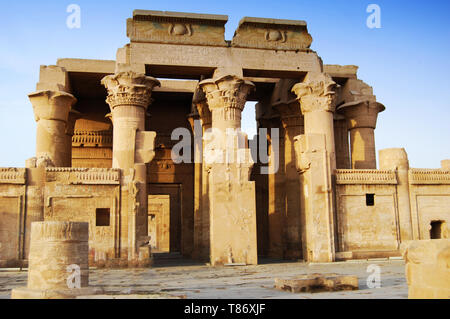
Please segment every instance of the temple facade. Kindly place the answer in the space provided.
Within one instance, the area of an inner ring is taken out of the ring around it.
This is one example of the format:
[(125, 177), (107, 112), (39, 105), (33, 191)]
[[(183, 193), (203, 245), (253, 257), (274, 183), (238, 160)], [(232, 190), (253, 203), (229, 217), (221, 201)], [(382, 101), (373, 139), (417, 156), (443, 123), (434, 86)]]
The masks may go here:
[[(89, 222), (89, 265), (117, 267), (139, 266), (149, 245), (153, 252), (178, 252), (185, 257), (208, 262), (212, 265), (258, 263), (258, 257), (323, 262), (351, 259), (400, 256), (400, 243), (411, 240), (449, 238), (450, 219), (450, 160), (443, 160), (441, 169), (410, 169), (407, 154), (403, 148), (379, 150), (377, 165), (374, 133), (378, 116), (386, 107), (377, 100), (370, 85), (357, 78), (357, 66), (326, 65), (310, 47), (313, 40), (304, 21), (281, 20), (245, 17), (241, 20), (232, 41), (225, 41), (224, 34), (228, 16), (135, 10), (126, 27), (130, 42), (117, 50), (116, 60), (59, 59), (55, 65), (41, 66), (36, 91), (29, 95), (37, 125), (35, 157), (27, 160), (24, 168), (0, 168), (0, 268), (26, 264), (29, 252), (31, 223), (35, 221)], [(248, 138), (241, 130), (241, 114), (247, 102), (256, 102), (255, 114), (259, 135)], [(235, 132), (236, 143), (229, 143), (229, 131)]]

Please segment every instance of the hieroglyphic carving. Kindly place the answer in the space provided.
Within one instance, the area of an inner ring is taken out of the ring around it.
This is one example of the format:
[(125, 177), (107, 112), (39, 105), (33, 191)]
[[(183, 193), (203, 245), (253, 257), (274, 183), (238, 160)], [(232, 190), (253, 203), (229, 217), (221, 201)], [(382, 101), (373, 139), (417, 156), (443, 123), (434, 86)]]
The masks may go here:
[(395, 171), (387, 170), (363, 169), (336, 169), (336, 183), (339, 184), (397, 184), (398, 182), (396, 176)]

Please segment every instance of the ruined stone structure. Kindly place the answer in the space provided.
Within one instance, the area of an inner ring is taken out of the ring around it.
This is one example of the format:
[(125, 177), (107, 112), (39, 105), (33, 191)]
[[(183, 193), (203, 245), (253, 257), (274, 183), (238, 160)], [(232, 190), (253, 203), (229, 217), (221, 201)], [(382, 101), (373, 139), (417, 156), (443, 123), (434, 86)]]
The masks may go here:
[(32, 223), (31, 232), (31, 243), (29, 259), (28, 284), (26, 288), (18, 288), (12, 290), (11, 295), (12, 299), (59, 299), (74, 298), (78, 295), (85, 295), (94, 294), (102, 291), (101, 289), (88, 287), (89, 279), (89, 274), (88, 253), (89, 249), (88, 240), (89, 234), (88, 230), (89, 224), (86, 222), (69, 222), (48, 221), (44, 222), (36, 222)]
[(450, 299), (450, 239), (412, 241), (403, 243), (401, 248), (406, 264), (405, 274), (409, 288), (408, 295), (408, 299)]
[[(148, 244), (157, 252), (179, 252), (186, 257), (217, 264), (256, 264), (259, 256), (320, 262), (348, 259), (400, 255), (400, 243), (412, 239), (447, 238), (450, 219), (450, 161), (442, 161), (442, 169), (414, 169), (409, 167), (407, 155), (403, 149), (381, 150), (377, 169), (374, 133), (378, 116), (385, 108), (376, 98), (370, 86), (357, 78), (357, 66), (326, 65), (310, 47), (312, 40), (305, 22), (243, 17), (231, 42), (224, 39), (226, 16), (136, 10), (127, 22), (127, 34), (131, 42), (118, 50), (116, 61), (60, 59), (53, 66), (42, 66), (36, 92), (29, 94), (37, 125), (36, 157), (26, 161), (26, 168), (0, 168), (0, 267), (26, 263), (30, 249), (30, 226), (32, 221), (76, 221), (89, 223), (89, 261), (90, 265), (136, 266), (149, 257)], [(255, 113), (258, 127), (268, 130), (252, 139), (237, 131), (237, 143), (228, 143), (225, 138), (214, 138), (213, 133), (241, 128), (241, 114), (248, 101), (257, 102)], [(257, 155), (266, 142), (268, 163)], [(175, 151), (179, 142), (188, 143), (182, 154)], [(178, 141), (180, 134), (174, 132), (189, 132), (190, 139)], [(257, 153), (250, 149), (257, 142)], [(223, 155), (228, 160), (215, 160)]]

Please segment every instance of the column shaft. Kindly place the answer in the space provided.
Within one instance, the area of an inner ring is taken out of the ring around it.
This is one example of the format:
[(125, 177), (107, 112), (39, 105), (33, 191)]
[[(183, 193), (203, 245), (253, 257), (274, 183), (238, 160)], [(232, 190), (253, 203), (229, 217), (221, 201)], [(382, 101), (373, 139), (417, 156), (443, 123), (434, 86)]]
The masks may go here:
[(354, 128), (350, 130), (351, 157), (351, 163), (353, 169), (376, 169), (376, 155), (375, 148), (374, 129), (367, 127), (362, 127), (360, 128)]

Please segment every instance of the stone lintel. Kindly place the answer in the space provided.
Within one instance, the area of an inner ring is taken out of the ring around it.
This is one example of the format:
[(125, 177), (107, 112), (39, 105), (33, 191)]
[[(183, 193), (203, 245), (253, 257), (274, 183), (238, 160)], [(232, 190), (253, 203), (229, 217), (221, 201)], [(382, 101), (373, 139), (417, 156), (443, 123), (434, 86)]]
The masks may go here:
[(160, 80), (161, 86), (159, 87), (155, 87), (152, 92), (160, 92), (181, 93), (194, 93), (196, 89), (198, 84), (198, 80)]
[(225, 30), (225, 24), (228, 20), (228, 16), (222, 15), (198, 14), (188, 13), (157, 11), (135, 10), (133, 13), (133, 18), (127, 20), (127, 35), (132, 42), (143, 42), (164, 43), (185, 44), (215, 46), (227, 46), (224, 36)]
[(293, 50), (308, 51), (313, 39), (307, 30), (307, 25), (305, 21), (297, 20), (292, 20), (270, 19), (262, 18), (244, 17), (240, 22), (232, 41), (232, 46), (236, 47), (251, 48), (285, 50)]
[(113, 60), (105, 60), (85, 59), (63, 58), (57, 60), (57, 66), (62, 67), (68, 72), (94, 73), (107, 74), (113, 74), (115, 70), (115, 64), (117, 63)]
[(36, 91), (46, 90), (63, 91), (69, 93), (71, 92), (70, 82), (67, 70), (63, 67), (55, 65), (40, 65), (39, 81), (36, 86)]
[(332, 65), (328, 64), (323, 66), (323, 72), (328, 74), (333, 78), (349, 78), (356, 79), (357, 77), (357, 71), (359, 67), (355, 65)]

